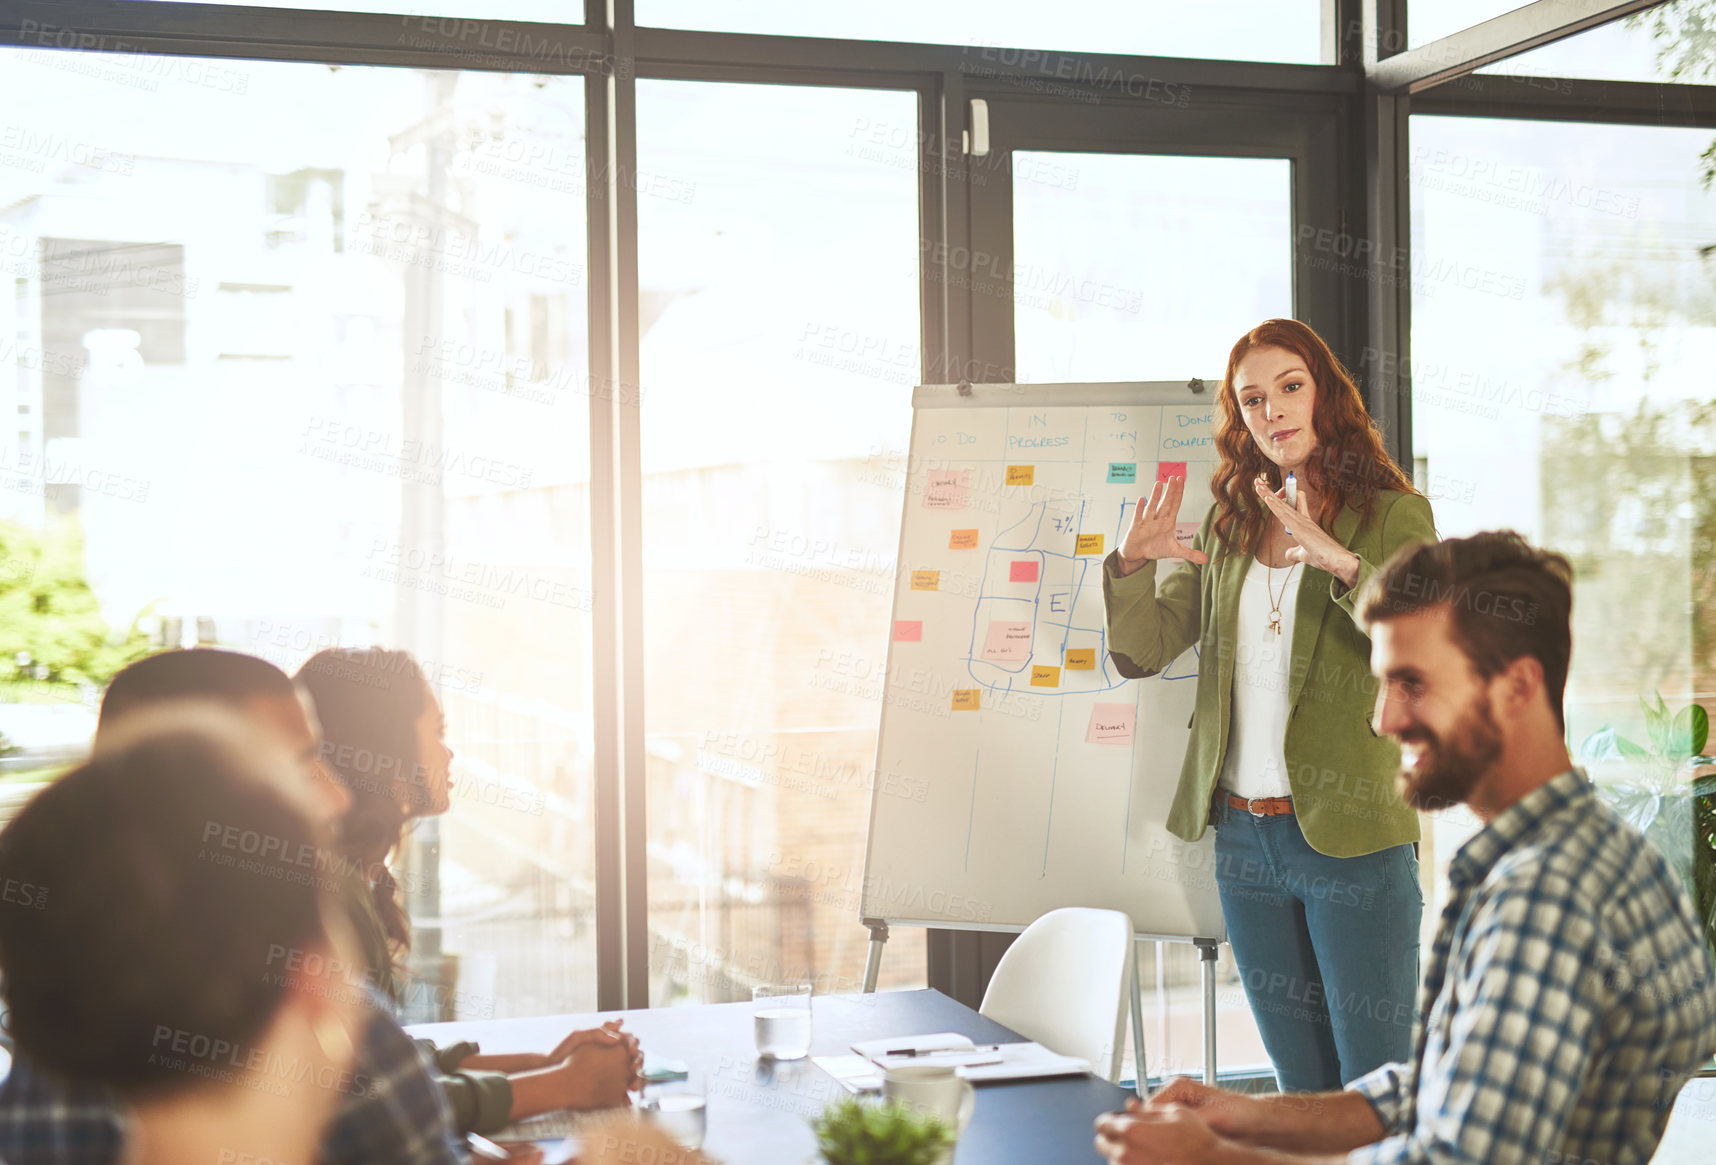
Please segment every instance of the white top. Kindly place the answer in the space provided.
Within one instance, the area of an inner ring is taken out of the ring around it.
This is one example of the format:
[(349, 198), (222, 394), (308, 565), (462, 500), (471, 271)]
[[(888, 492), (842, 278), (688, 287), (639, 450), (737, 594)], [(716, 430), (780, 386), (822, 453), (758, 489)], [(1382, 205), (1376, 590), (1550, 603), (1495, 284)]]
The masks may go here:
[[(1223, 788), (1249, 800), (1291, 795), (1284, 755), (1284, 738), (1289, 715), (1288, 696), (1296, 597), (1303, 571), (1302, 563), (1274, 569), (1248, 558), (1234, 633), (1234, 669), (1229, 742), (1219, 782)], [(1270, 630), (1271, 611), (1279, 603), (1280, 633)]]

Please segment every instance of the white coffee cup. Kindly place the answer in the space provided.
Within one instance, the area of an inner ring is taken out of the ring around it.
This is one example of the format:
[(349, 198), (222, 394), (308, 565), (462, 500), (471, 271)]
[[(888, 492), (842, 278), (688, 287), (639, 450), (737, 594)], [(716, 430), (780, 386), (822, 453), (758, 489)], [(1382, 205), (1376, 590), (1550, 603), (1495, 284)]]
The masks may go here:
[(975, 1095), (972, 1084), (959, 1076), (952, 1065), (912, 1064), (885, 1069), (883, 1091), (885, 1099), (901, 1101), (939, 1117), (955, 1129), (956, 1136), (965, 1130), (974, 1111)]

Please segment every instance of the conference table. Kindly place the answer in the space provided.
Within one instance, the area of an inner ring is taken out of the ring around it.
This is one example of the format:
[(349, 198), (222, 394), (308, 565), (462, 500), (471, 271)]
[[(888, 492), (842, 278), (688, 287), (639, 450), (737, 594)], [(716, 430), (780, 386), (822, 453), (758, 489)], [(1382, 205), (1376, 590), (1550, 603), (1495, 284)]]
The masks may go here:
[[(547, 1052), (569, 1031), (621, 1017), (650, 1054), (680, 1061), (704, 1078), (708, 1094), (705, 1151), (727, 1165), (800, 1165), (818, 1160), (809, 1121), (830, 1102), (847, 1094), (842, 1086), (810, 1061), (772, 1062), (756, 1056), (751, 1004), (742, 1002), (585, 1014), (412, 1025), (411, 1034), (443, 1044), (475, 1039), (485, 1053)], [(957, 1146), (955, 1165), (1042, 1165), (1100, 1161), (1092, 1146), (1096, 1116), (1121, 1107), (1131, 1092), (1092, 1075), (978, 1084), (973, 1118)], [(813, 1001), (813, 1056), (850, 1054), (850, 1045), (862, 1040), (950, 1031), (965, 1035), (978, 1044), (1016, 1041), (1023, 1038), (934, 989), (816, 997)]]

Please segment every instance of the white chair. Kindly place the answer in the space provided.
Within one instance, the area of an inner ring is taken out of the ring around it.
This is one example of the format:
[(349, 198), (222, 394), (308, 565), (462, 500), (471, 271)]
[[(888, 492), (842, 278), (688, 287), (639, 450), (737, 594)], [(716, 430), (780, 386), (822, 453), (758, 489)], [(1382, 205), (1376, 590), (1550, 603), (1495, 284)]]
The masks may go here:
[(1134, 973), (1133, 926), (1127, 914), (1118, 911), (1087, 908), (1064, 908), (1051, 911), (1036, 919), (1005, 952), (991, 979), (979, 1013), (1058, 1053), (1090, 1061), (1094, 1072), (1119, 1082)]

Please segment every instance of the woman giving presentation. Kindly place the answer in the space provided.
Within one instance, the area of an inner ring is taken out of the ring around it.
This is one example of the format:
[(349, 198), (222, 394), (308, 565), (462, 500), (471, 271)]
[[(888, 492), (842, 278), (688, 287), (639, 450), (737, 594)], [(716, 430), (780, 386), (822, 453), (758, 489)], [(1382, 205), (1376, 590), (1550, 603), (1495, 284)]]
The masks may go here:
[[(1188, 842), (1215, 828), (1216, 877), (1228, 932), (1247, 996), (1282, 1090), (1331, 1090), (1385, 1062), (1409, 1060), (1418, 974), (1418, 938), (1422, 904), (1416, 856), (1417, 818), (1393, 791), (1399, 747), (1370, 728), (1377, 687), (1368, 667), (1370, 641), (1354, 619), (1353, 593), (1399, 546), (1436, 539), (1430, 505), (1388, 455), (1349, 374), (1314, 330), (1292, 319), (1260, 323), (1232, 348), (1222, 386), (1216, 427), (1220, 462), (1210, 484), (1215, 501), (1187, 548), (1174, 535), (1185, 480), (1162, 482), (1136, 508), (1123, 542), (1105, 561), (1104, 586), (1110, 647), (1122, 675), (1151, 676), (1196, 643), (1199, 667), (1191, 734), (1167, 827)], [(1157, 562), (1179, 560), (1158, 586)]]

